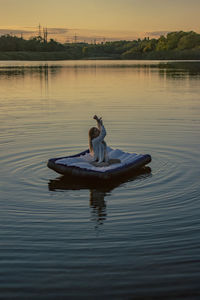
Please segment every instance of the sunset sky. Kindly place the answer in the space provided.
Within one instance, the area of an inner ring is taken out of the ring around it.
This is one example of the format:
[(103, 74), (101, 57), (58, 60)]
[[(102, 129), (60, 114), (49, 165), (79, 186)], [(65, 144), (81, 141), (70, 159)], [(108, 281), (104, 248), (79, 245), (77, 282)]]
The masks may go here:
[(48, 28), (49, 34), (58, 40), (71, 40), (76, 33), (78, 40), (86, 40), (95, 38), (100, 39), (132, 39), (145, 36), (158, 36), (162, 33), (173, 31), (182, 30), (186, 31), (193, 30), (200, 33), (200, 19), (199, 15), (200, 9), (200, 0), (33, 0), (0, 0), (0, 34), (11, 33), (18, 34), (22, 31), (25, 36), (37, 32), (39, 23), (43, 26)]

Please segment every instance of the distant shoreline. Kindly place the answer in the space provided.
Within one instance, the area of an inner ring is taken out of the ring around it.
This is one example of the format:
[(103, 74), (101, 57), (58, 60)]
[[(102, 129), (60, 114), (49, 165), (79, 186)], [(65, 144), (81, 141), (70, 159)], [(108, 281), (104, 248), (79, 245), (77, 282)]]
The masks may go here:
[(125, 60), (123, 59), (130, 60), (200, 60), (200, 50), (192, 50), (176, 51), (172, 50), (167, 52), (164, 51), (154, 52), (142, 54), (135, 57), (130, 58), (126, 57), (124, 58), (118, 55), (103, 56), (99, 56), (77, 57), (71, 57), (66, 51), (58, 52), (42, 52), (22, 51), (12, 51), (0, 52), (0, 60), (3, 61), (13, 60), (22, 61), (39, 61), (72, 60)]
[(0, 36), (0, 60), (44, 61), (67, 60), (81, 60), (85, 59), (90, 60), (152, 60), (200, 60), (200, 34), (193, 31), (187, 32), (179, 31), (177, 32), (170, 32), (166, 36), (161, 36), (157, 39), (149, 39), (149, 37), (131, 41), (121, 40), (123, 41), (107, 42), (98, 44), (78, 43), (66, 43), (62, 44), (52, 39), (48, 40), (46, 36), (42, 37), (40, 35), (33, 37), (28, 40), (11, 35), (6, 35)]

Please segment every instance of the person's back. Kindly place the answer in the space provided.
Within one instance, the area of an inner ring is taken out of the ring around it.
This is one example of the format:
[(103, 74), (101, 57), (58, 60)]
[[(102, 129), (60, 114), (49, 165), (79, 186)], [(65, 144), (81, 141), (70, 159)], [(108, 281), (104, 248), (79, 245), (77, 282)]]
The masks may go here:
[(103, 123), (102, 118), (98, 118), (96, 115), (92, 118), (97, 121), (98, 128), (96, 127), (92, 127), (89, 131), (89, 147), (90, 153), (93, 157), (93, 162), (91, 163), (95, 166), (99, 167), (108, 166), (112, 164), (119, 163), (120, 163), (120, 159), (109, 159), (107, 145), (104, 139), (106, 135), (106, 131), (104, 126)]
[(97, 122), (98, 128), (94, 127), (92, 127), (89, 131), (89, 140), (90, 152), (93, 157), (94, 157), (94, 161), (100, 164), (100, 163), (104, 162), (107, 163), (108, 161), (107, 146), (105, 141), (104, 140), (104, 139), (106, 135), (106, 131), (102, 121), (102, 118), (98, 118), (96, 115), (93, 117)]

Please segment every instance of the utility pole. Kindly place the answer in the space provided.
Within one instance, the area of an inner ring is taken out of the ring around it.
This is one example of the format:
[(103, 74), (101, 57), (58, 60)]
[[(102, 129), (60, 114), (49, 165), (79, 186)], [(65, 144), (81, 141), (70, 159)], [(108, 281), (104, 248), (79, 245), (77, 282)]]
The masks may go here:
[(44, 42), (46, 42), (46, 38), (45, 29), (43, 26), (43, 36)]
[(46, 26), (46, 43), (48, 40), (48, 31)]
[(74, 42), (76, 45), (77, 41), (77, 36), (75, 32), (74, 38)]
[(41, 26), (39, 22), (38, 31), (38, 36), (41, 37)]
[(43, 29), (43, 34), (44, 42), (47, 42), (48, 33), (47, 28), (48, 27), (44, 28)]

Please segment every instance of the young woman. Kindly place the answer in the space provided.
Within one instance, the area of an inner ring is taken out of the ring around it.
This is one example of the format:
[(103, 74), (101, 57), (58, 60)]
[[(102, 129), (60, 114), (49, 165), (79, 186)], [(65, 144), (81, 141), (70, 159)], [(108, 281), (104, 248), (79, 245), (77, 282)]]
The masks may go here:
[(106, 135), (106, 131), (105, 128), (103, 124), (102, 118), (98, 118), (96, 115), (92, 118), (97, 121), (97, 125), (98, 127), (99, 128), (95, 127), (90, 128), (89, 133), (89, 146), (90, 154), (94, 157), (94, 161), (91, 163), (95, 166), (107, 166), (111, 164), (118, 163), (120, 163), (120, 160), (116, 159), (109, 159), (108, 154), (106, 141), (105, 143), (104, 139)]
[(105, 140), (104, 142), (105, 135), (106, 137), (106, 132), (105, 128), (103, 124), (102, 118), (98, 118), (96, 115), (92, 118), (95, 119), (97, 122), (98, 129), (97, 127), (94, 127), (90, 128), (89, 133), (89, 147), (90, 153), (94, 158), (94, 162), (96, 162), (98, 164), (103, 164), (101, 163), (108, 164), (109, 158), (108, 160), (107, 146)]

